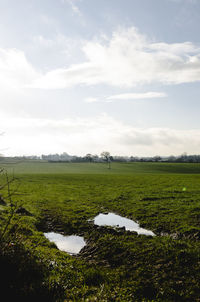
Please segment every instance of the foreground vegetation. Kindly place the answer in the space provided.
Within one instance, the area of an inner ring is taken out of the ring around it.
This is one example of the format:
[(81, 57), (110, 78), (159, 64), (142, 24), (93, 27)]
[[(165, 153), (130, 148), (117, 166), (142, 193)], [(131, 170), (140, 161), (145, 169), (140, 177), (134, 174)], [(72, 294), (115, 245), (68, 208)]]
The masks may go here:
[[(1, 227), (1, 245), (0, 258), (2, 286), (8, 302), (14, 297), (18, 297), (20, 301), (88, 301), (199, 301), (200, 267), (200, 166), (196, 164), (134, 163), (113, 163), (111, 169), (107, 169), (106, 164), (85, 163), (81, 164), (53, 163), (28, 161), (26, 162), (6, 162), (1, 165), (12, 174), (14, 168), (15, 181), (10, 184), (10, 191), (14, 193), (11, 200), (8, 193), (7, 187), (2, 188), (0, 219)], [(94, 218), (99, 212), (114, 212), (138, 221), (142, 227), (152, 230), (157, 236), (151, 237), (108, 227), (96, 227), (89, 219)], [(52, 231), (67, 234), (82, 234), (88, 243), (78, 256), (72, 256), (60, 251), (44, 237), (43, 232)], [(2, 183), (6, 181), (5, 175), (1, 179)], [(8, 227), (5, 232), (5, 225), (9, 222)]]

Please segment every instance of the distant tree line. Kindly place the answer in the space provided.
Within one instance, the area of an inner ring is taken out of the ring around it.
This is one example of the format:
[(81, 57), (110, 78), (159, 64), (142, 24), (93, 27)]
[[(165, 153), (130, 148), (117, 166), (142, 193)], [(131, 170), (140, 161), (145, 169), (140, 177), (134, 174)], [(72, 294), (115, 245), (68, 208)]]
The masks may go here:
[[(111, 162), (160, 162), (183, 163), (200, 163), (200, 155), (188, 155), (185, 153), (181, 154), (183, 155), (176, 156), (170, 155), (172, 156), (157, 156), (150, 157), (128, 156), (113, 156), (107, 151), (103, 151), (100, 155), (88, 153), (84, 156), (70, 155), (69, 154), (65, 152), (61, 154), (51, 154), (38, 156), (34, 155), (30, 156), (20, 156), (12, 157), (12, 159), (25, 160), (45, 160), (51, 162), (90, 162), (90, 163), (94, 162), (98, 163), (99, 162), (107, 162), (109, 166)], [(8, 159), (8, 157), (4, 157), (2, 156), (1, 155), (0, 160)]]

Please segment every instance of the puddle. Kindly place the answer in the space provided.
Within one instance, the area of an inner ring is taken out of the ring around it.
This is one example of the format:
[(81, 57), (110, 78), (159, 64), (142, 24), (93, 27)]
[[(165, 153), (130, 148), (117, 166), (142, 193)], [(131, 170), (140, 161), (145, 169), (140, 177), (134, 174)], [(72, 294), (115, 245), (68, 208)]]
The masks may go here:
[(152, 236), (155, 236), (155, 234), (151, 231), (140, 227), (139, 224), (130, 219), (122, 217), (122, 216), (112, 213), (104, 214), (101, 213), (95, 217), (94, 220), (94, 224), (98, 225), (99, 226), (108, 226), (125, 227), (126, 230), (138, 232), (136, 233), (141, 234)]
[(48, 232), (50, 233), (44, 233), (44, 235), (50, 242), (54, 242), (58, 248), (60, 250), (66, 252), (70, 254), (78, 254), (80, 251), (86, 244), (83, 237), (78, 236), (74, 235), (69, 236), (65, 236), (58, 233), (52, 232)]

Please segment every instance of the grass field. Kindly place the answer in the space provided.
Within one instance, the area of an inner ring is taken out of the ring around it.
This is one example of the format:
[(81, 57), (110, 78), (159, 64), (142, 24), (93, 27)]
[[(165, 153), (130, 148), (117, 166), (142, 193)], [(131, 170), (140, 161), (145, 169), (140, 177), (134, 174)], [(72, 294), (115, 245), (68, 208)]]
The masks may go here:
[(145, 174), (153, 174), (157, 173), (162, 174), (168, 173), (183, 174), (200, 174), (200, 164), (190, 163), (165, 163), (147, 162), (125, 163), (112, 163), (110, 171), (108, 168), (106, 163), (50, 163), (46, 161), (16, 161), (4, 161), (0, 162), (0, 166), (12, 171), (17, 174), (81, 174), (120, 174), (131, 174), (131, 175), (140, 173)]
[[(42, 277), (46, 283), (45, 291), (52, 293), (46, 301), (200, 301), (199, 293), (200, 277), (200, 179), (200, 164), (138, 163), (112, 163), (110, 171), (104, 163), (56, 163), (25, 161), (23, 162), (2, 162), (1, 166), (8, 170), (10, 174), (14, 173), (17, 180), (10, 185), (15, 192), (13, 200), (18, 202), (18, 206), (24, 207), (31, 215), (25, 215), (15, 214), (8, 231), (8, 237), (15, 233), (15, 243), (20, 242), (25, 250), (35, 257), (37, 266), (42, 263), (46, 273)], [(96, 227), (87, 221), (99, 213), (110, 211), (138, 221), (142, 227), (152, 230), (157, 236), (150, 237), (107, 227)], [(77, 256), (72, 256), (60, 251), (44, 237), (43, 231), (51, 231), (83, 235), (87, 242), (86, 248)], [(5, 223), (9, 213), (6, 206), (1, 206), (1, 224)], [(18, 288), (18, 295), (24, 295), (24, 288), (21, 284)], [(25, 293), (29, 294), (30, 289), (28, 284)], [(31, 280), (32, 289), (35, 281)], [(6, 199), (6, 189), (3, 193)]]

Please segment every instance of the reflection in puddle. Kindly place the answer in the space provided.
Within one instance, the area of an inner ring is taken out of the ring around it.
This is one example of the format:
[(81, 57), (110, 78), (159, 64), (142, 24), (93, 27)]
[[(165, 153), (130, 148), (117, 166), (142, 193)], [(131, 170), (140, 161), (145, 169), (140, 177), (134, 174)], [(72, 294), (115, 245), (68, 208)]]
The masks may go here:
[(44, 233), (45, 237), (51, 242), (54, 242), (58, 248), (60, 250), (66, 252), (70, 254), (78, 254), (80, 251), (86, 244), (83, 237), (78, 236), (74, 235), (68, 236), (64, 236), (60, 234), (52, 232), (48, 232), (50, 233)]
[(107, 214), (101, 214), (97, 215), (94, 219), (94, 223), (97, 225), (102, 226), (110, 226), (125, 227), (126, 230), (138, 232), (136, 233), (141, 234), (147, 235), (154, 236), (156, 235), (151, 231), (140, 227), (139, 224), (130, 219), (122, 217), (113, 213), (109, 213)]

